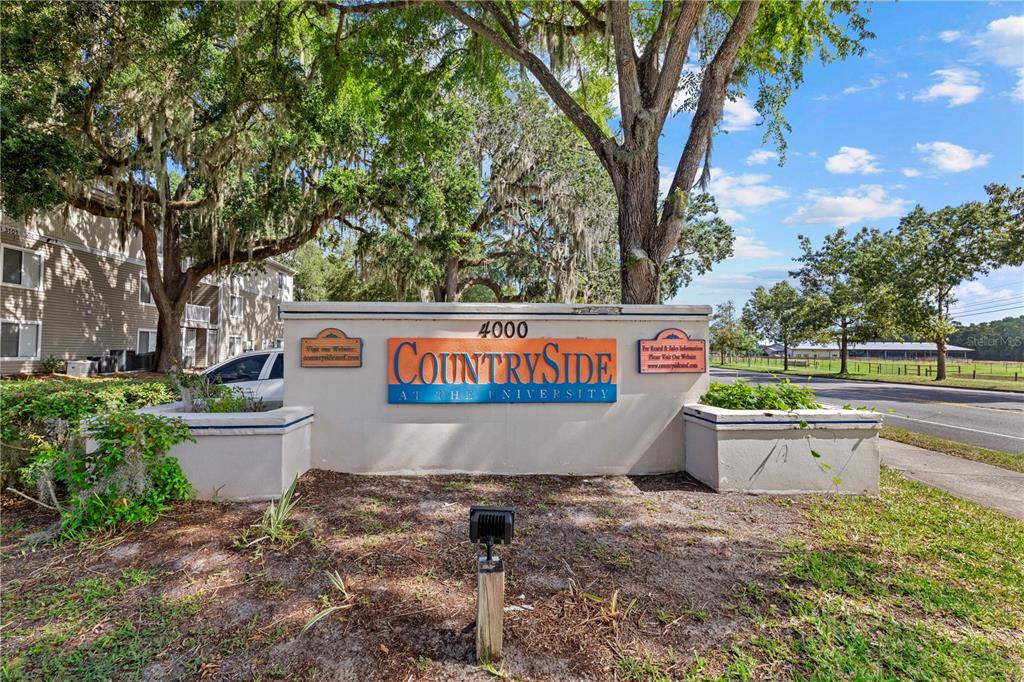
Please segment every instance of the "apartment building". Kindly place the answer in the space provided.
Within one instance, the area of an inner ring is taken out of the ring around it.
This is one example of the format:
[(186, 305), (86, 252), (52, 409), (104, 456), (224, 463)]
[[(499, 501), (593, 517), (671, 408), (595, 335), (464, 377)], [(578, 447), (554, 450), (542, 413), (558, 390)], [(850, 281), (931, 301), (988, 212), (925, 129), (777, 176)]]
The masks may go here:
[[(52, 356), (64, 360), (93, 359), (114, 356), (114, 361), (102, 361), (102, 366), (129, 369), (151, 366), (155, 349), (158, 316), (146, 278), (140, 235), (128, 234), (122, 244), (117, 222), (70, 209), (16, 221), (0, 213), (0, 258), (3, 262), (0, 283), (0, 371), (3, 375), (39, 371), (43, 359)], [(284, 328), (278, 318), (278, 302), (292, 300), (294, 270), (278, 262), (266, 261), (262, 271), (235, 275), (211, 275), (194, 290), (182, 321), (183, 365), (205, 367), (245, 350), (281, 346)]]

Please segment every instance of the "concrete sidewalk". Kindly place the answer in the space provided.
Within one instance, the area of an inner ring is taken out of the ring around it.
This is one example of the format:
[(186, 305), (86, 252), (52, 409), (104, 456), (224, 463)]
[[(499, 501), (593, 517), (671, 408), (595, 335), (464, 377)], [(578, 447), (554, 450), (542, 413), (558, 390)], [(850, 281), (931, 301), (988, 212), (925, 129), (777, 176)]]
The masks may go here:
[(909, 478), (945, 491), (953, 495), (997, 510), (1009, 516), (1024, 520), (1024, 474), (914, 446), (882, 439), (880, 443), (881, 464), (899, 471)]

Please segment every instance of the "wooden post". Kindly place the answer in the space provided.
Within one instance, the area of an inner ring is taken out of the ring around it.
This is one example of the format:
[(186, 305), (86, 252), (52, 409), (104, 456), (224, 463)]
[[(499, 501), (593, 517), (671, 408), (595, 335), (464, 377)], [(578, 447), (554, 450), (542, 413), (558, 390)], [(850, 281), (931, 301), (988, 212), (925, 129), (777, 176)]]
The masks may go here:
[(504, 568), (501, 559), (496, 557), (489, 561), (486, 557), (478, 557), (478, 590), (476, 632), (476, 656), (479, 664), (495, 663), (501, 660), (503, 656)]

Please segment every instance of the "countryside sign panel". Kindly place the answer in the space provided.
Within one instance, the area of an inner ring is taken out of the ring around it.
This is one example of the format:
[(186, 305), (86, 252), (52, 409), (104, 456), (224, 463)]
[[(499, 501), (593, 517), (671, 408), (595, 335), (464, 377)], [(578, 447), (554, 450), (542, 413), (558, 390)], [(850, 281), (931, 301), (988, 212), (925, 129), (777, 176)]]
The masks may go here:
[(350, 338), (342, 331), (336, 328), (324, 328), (315, 338), (301, 338), (300, 359), (300, 367), (334, 367), (357, 368), (362, 366), (362, 338)]
[(388, 342), (388, 402), (392, 404), (425, 403), (561, 403), (615, 402), (617, 398), (616, 343), (614, 339), (572, 339), (390, 338)]
[(670, 328), (660, 332), (652, 339), (639, 340), (639, 373), (701, 373), (705, 371), (705, 340), (691, 340), (683, 330)]

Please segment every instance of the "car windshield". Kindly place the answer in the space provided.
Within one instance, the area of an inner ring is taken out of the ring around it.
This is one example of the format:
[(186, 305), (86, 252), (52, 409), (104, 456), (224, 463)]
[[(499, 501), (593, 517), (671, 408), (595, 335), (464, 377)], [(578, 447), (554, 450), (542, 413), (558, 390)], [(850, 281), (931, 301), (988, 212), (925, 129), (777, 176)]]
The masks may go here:
[(207, 379), (216, 380), (226, 384), (253, 381), (259, 380), (260, 374), (267, 359), (268, 354), (259, 354), (239, 358), (228, 362), (221, 366), (206, 373)]

